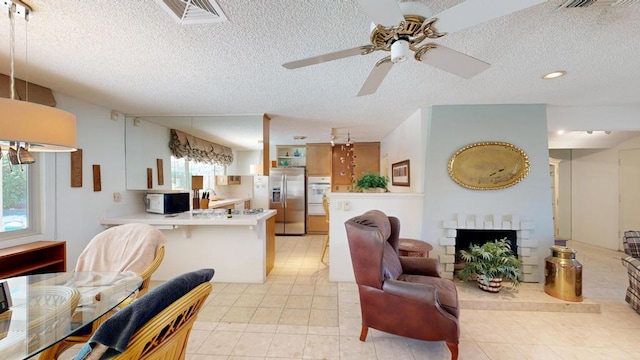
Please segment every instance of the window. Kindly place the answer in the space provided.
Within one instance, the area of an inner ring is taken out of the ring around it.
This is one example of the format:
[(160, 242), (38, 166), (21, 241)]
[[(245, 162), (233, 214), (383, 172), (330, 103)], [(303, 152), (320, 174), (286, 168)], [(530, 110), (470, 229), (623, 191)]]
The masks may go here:
[(215, 175), (224, 175), (226, 170), (225, 166), (219, 165), (214, 165), (192, 161), (188, 161), (183, 158), (177, 158), (173, 156), (171, 158), (171, 172), (172, 190), (178, 190), (191, 191), (191, 176), (196, 175), (203, 175), (203, 183), (204, 189), (213, 189), (215, 186)]
[(35, 185), (35, 181), (37, 169), (37, 165), (29, 165), (17, 166), (11, 165), (7, 156), (2, 156), (1, 162), (2, 166), (2, 175), (0, 179), (0, 186), (1, 190), (0, 195), (2, 202), (2, 212), (0, 215), (1, 222), (0, 231), (0, 239), (22, 236), (31, 233), (35, 230), (34, 212)]

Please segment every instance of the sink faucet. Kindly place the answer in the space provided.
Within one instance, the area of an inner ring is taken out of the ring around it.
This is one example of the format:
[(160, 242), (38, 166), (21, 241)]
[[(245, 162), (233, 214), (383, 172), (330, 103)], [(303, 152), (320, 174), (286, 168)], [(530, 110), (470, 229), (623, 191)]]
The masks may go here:
[(214, 189), (210, 188), (211, 189), (206, 189), (207, 193), (208, 192), (210, 191), (213, 195), (214, 197), (218, 195), (217, 194)]

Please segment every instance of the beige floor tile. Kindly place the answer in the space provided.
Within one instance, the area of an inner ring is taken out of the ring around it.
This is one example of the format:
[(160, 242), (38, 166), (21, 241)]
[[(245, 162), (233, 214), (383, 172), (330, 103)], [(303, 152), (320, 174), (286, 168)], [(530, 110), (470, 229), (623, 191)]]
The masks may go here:
[(393, 338), (381, 337), (379, 338), (372, 338), (376, 351), (377, 359), (411, 360), (415, 359), (409, 346), (407, 340), (402, 338)]
[(523, 344), (521, 345), (514, 345), (515, 349), (526, 359), (531, 360), (562, 360), (562, 357), (554, 351), (549, 347), (545, 345), (535, 345)]
[(282, 308), (269, 308), (259, 307), (256, 311), (253, 316), (250, 320), (250, 324), (268, 324), (275, 325), (279, 323), (280, 318), (282, 314)]
[(291, 359), (302, 359), (306, 343), (306, 335), (298, 334), (275, 334), (272, 341), (269, 349), (267, 355), (270, 358), (277, 357)]
[(337, 296), (321, 296), (315, 295), (317, 296), (313, 296), (313, 301), (310, 308), (314, 309), (335, 310), (338, 308), (338, 303)]
[(232, 351), (231, 355), (236, 356), (266, 357), (273, 338), (276, 334), (272, 333), (249, 333), (245, 332), (236, 344)]
[(256, 311), (257, 308), (251, 307), (233, 307), (222, 317), (221, 322), (242, 323), (248, 323), (251, 319)]
[(292, 288), (291, 287), (290, 295), (306, 295), (313, 296), (315, 291), (315, 280), (313, 284), (298, 283), (294, 284)]
[(339, 336), (309, 334), (307, 336), (304, 350), (303, 359), (325, 359), (330, 360), (334, 359), (336, 360), (340, 359), (340, 345)]
[(212, 331), (199, 348), (194, 352), (198, 354), (217, 355), (230, 355), (235, 345), (242, 335), (242, 332)]
[(316, 286), (314, 294), (316, 296), (338, 296), (337, 285), (336, 283), (327, 284), (323, 284), (321, 283), (317, 285)]
[(310, 295), (290, 295), (287, 300), (286, 305), (285, 303), (285, 308), (292, 309), (311, 309), (313, 300), (314, 302), (314, 297)]
[(276, 333), (283, 334), (307, 334), (308, 332), (308, 326), (304, 325), (290, 325), (284, 324), (282, 325), (278, 325), (278, 327), (276, 331)]
[(311, 309), (309, 320), (309, 326), (338, 326), (338, 314), (337, 310), (329, 310), (315, 309)]
[(523, 355), (518, 351), (514, 345), (503, 343), (482, 342), (478, 342), (478, 345), (482, 350), (491, 360), (507, 360), (522, 359)]
[(260, 294), (242, 294), (237, 300), (234, 306), (245, 307), (258, 307), (263, 299), (264, 295)]
[(364, 342), (360, 341), (358, 337), (354, 336), (340, 336), (340, 359), (359, 360), (365, 360), (376, 359), (376, 355), (375, 348), (373, 341), (369, 340)]
[(284, 307), (287, 301), (288, 297), (287, 295), (280, 295), (268, 294), (266, 295), (265, 295), (261, 303), (260, 302), (260, 307), (280, 308)]
[(238, 299), (241, 295), (241, 293), (221, 293), (213, 296), (213, 298), (209, 305), (224, 306), (233, 306)]
[(217, 322), (232, 308), (229, 306), (207, 305), (202, 308), (198, 314), (197, 321), (213, 322)]
[(267, 294), (270, 295), (283, 295), (287, 296), (290, 294), (293, 284), (284, 284), (274, 283), (269, 290)]
[(271, 286), (270, 282), (269, 284), (250, 284), (245, 291), (244, 294), (267, 294)]
[(310, 309), (286, 309), (286, 307), (283, 311), (278, 323), (285, 325), (309, 325)]

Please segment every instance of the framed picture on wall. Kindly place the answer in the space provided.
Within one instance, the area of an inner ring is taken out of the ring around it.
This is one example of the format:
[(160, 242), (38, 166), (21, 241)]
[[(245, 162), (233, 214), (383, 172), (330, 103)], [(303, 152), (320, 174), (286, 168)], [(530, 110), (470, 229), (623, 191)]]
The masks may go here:
[(410, 169), (409, 160), (406, 160), (392, 164), (392, 185), (397, 186), (410, 186)]

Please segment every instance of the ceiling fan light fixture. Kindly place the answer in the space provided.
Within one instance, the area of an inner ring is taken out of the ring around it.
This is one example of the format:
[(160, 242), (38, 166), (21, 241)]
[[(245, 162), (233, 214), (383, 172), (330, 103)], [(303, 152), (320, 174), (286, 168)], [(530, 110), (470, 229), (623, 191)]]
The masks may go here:
[(400, 63), (406, 61), (411, 54), (408, 41), (400, 39), (394, 42), (391, 46), (391, 61), (394, 63)]

